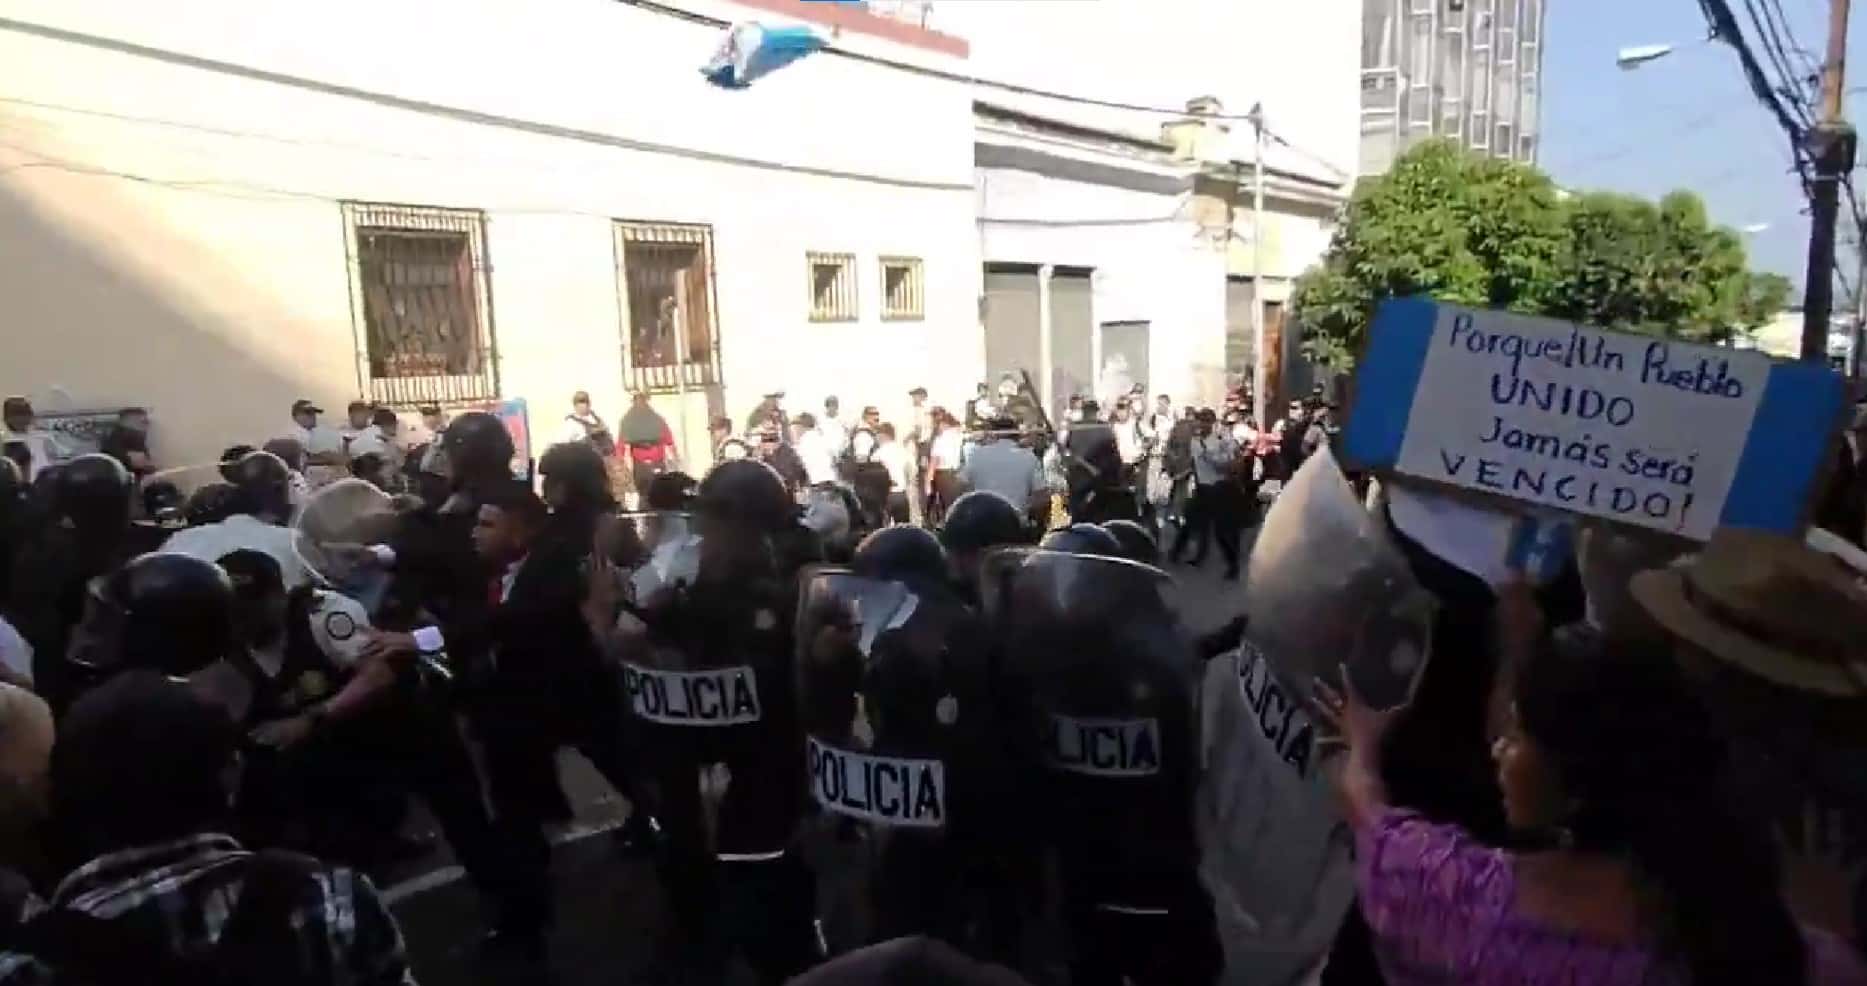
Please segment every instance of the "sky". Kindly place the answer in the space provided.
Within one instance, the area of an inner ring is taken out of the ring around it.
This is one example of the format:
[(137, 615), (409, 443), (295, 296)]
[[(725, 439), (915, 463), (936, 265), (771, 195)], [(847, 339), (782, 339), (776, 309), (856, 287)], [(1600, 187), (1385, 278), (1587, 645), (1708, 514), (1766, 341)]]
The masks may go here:
[[(1735, 51), (1723, 43), (1702, 44), (1707, 25), (1696, 0), (1549, 0), (1544, 65), (1541, 166), (1565, 187), (1615, 190), (1654, 198), (1678, 187), (1695, 191), (1704, 199), (1713, 220), (1733, 228), (1768, 222), (1768, 230), (1746, 236), (1753, 267), (1782, 273), (1802, 284), (1808, 232), (1805, 201), (1790, 166), (1787, 137), (1746, 87)], [(1828, 0), (1778, 0), (1811, 64), (1820, 64), (1825, 47)], [(1621, 47), (1666, 43), (1681, 45), (1674, 54), (1627, 72), (1615, 67), (1615, 54)], [(1850, 54), (1867, 50), (1867, 11), (1856, 9), (1850, 34)], [(1854, 64), (1849, 87), (1867, 87), (1867, 59)], [(1849, 96), (1850, 119), (1867, 107), (1867, 91)], [(1852, 251), (1843, 246), (1842, 265), (1853, 283)], [(1731, 3), (1746, 31), (1752, 30), (1740, 2)]]

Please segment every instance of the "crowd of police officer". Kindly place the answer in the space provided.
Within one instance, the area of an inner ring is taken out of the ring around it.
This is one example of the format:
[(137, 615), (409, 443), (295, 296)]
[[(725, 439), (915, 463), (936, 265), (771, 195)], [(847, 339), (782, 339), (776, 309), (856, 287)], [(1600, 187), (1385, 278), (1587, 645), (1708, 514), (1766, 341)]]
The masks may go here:
[[(263, 450), (224, 465), (232, 514), (249, 519), (208, 552), (166, 550), (175, 521), (132, 520), (133, 480), (115, 459), (90, 454), (48, 470), (29, 488), (0, 462), (0, 562), (11, 563), (5, 613), (33, 647), (32, 684), (57, 711), (113, 675), (140, 668), (188, 679), (247, 726), (257, 742), (235, 822), (242, 837), (341, 852), (343, 832), (394, 830), (399, 802), (422, 800), (487, 904), (488, 946), (501, 959), (542, 962), (552, 899), (544, 825), (560, 812), (554, 752), (581, 749), (633, 807), (625, 844), (654, 857), (671, 918), (665, 957), (679, 982), (704, 982), (736, 958), (772, 984), (800, 974), (829, 955), (890, 938), (920, 934), (1050, 980), (1062, 955), (1072, 984), (1209, 982), (1221, 963), (1209, 898), (1199, 887), (1191, 807), (1197, 771), (1195, 696), (1202, 648), (1175, 619), (1153, 535), (1131, 520), (1034, 532), (1021, 507), (985, 490), (958, 498), (938, 532), (857, 521), (855, 548), (832, 564), (799, 499), (763, 461), (723, 461), (696, 484), (654, 490), (639, 514), (616, 510), (594, 456), (555, 447), (540, 464), (553, 515), (510, 567), (488, 568), (474, 530), (525, 508), (531, 485), (512, 478), (513, 444), (497, 418), (468, 412), (447, 426), (436, 468), (447, 480), (387, 512), (351, 508), (371, 496), (348, 479), (292, 509), (290, 468)], [(550, 564), (577, 574), (554, 589), (519, 590), (524, 570)], [(255, 667), (256, 640), (284, 654), (278, 668)], [(296, 512), (291, 555), (280, 557), (276, 532)]]

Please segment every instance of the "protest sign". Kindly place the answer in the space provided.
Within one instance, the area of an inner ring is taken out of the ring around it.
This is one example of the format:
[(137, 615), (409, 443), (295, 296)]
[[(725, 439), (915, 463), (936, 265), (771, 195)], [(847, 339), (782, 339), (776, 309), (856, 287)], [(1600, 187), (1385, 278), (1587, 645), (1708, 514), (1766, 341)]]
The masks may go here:
[(1845, 402), (1844, 380), (1820, 364), (1774, 360), (1764, 354), (1596, 329), (1555, 320), (1407, 299), (1386, 302), (1377, 313), (1356, 382), (1356, 400), (1344, 432), (1344, 457), (1361, 467), (1704, 541), (1720, 525), (1793, 533), (1800, 532)]

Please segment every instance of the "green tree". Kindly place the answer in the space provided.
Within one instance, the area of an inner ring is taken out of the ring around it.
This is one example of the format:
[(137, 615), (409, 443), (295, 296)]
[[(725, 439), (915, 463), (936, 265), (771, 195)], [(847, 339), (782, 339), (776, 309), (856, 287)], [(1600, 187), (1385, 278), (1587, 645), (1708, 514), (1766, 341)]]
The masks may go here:
[(1702, 341), (1721, 341), (1765, 323), (1788, 295), (1788, 283), (1779, 277), (1748, 273), (1741, 243), (1732, 232), (1711, 226), (1697, 196), (1677, 191), (1658, 203), (1600, 192), (1566, 198), (1543, 173), (1526, 165), (1479, 157), (1442, 141), (1422, 144), (1401, 157), (1388, 173), (1359, 183), (1324, 260), (1297, 281), (1294, 305), (1311, 357), (1346, 370), (1363, 345), (1369, 319), (1381, 299), (1423, 294), (1451, 302), (1569, 319), (1591, 324)]

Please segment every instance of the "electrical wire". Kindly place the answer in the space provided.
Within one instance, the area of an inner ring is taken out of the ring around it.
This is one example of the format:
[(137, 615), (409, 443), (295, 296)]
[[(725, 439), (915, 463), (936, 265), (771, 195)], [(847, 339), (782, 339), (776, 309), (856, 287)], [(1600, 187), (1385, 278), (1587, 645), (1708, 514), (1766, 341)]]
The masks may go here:
[[(1134, 102), (1096, 98), (996, 80), (933, 68), (826, 43), (824, 51), (855, 61), (878, 65), (896, 70), (976, 87), (995, 89), (1021, 95), (1102, 108), (1173, 117), (1188, 116), (1186, 108), (1169, 108)], [(730, 22), (654, 0), (614, 0), (621, 4), (715, 27), (727, 27)], [(1303, 148), (1264, 125), (1266, 138), (1327, 168), (1343, 180), (1351, 174), (1317, 153)], [(1249, 113), (1216, 113), (1203, 117), (1211, 120), (1251, 122), (1259, 126), (1260, 115)]]

